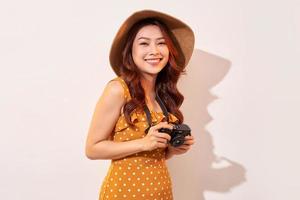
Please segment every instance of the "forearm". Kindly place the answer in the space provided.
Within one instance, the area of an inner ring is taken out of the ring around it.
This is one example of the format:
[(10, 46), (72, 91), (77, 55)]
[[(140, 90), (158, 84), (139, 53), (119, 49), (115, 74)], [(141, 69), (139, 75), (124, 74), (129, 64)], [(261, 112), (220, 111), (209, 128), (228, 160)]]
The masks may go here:
[(116, 142), (108, 140), (102, 141), (98, 143), (91, 147), (87, 153), (87, 157), (93, 160), (102, 159), (119, 159), (139, 152), (143, 151), (143, 147), (141, 142), (139, 140), (141, 139), (137, 139), (135, 140), (128, 141), (122, 142)]

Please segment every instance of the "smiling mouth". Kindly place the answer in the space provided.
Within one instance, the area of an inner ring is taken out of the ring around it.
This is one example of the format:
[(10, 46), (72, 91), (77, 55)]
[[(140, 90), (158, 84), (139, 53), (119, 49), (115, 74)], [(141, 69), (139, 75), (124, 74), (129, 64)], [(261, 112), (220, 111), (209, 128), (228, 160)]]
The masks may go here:
[(162, 58), (153, 58), (149, 59), (145, 59), (146, 61), (151, 60), (149, 61), (154, 60), (162, 60)]
[(146, 62), (151, 63), (158, 63), (163, 59), (161, 58), (156, 58), (154, 59), (145, 59)]
[(157, 65), (162, 59), (163, 58), (158, 58), (156, 59), (145, 59), (146, 62), (152, 65)]

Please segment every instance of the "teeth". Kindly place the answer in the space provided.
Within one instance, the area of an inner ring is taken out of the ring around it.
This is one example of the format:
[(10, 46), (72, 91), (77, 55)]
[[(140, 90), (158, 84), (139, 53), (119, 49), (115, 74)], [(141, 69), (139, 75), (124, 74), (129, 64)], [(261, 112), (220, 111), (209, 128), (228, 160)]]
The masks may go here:
[(159, 59), (147, 59), (145, 60), (149, 63), (157, 63), (161, 60)]
[(160, 61), (162, 59), (144, 59), (147, 61)]

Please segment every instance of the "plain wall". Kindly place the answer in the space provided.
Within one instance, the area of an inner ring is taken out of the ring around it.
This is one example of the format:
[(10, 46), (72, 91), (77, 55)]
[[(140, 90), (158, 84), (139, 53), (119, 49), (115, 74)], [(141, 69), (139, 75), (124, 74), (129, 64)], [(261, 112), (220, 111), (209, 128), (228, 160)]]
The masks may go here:
[(1, 199), (10, 200), (51, 200), (55, 199), (90, 200), (98, 198), (100, 187), (109, 165), (109, 160), (90, 160), (85, 157), (84, 148), (89, 125), (95, 105), (107, 82), (115, 77), (108, 60), (110, 45), (120, 25), (132, 12), (143, 9), (153, 9), (173, 15), (190, 25), (194, 31), (196, 40), (193, 56), (187, 68), (187, 74), (180, 79), (178, 86), (186, 98), (182, 107), (186, 123), (191, 126), (196, 143), (188, 153), (167, 161), (172, 176), (175, 199), (204, 200), (296, 200), (300, 198), (299, 189), (300, 166), (299, 155), (299, 129), (300, 96), (299, 92), (300, 54), (300, 3), (292, 0), (283, 1), (257, 0), (239, 1), (235, 0), (223, 1), (178, 1), (94, 1), (65, 0), (43, 1), (31, 0), (25, 1), (13, 0), (0, 3), (0, 122), (1, 138), (0, 143), (0, 189)]

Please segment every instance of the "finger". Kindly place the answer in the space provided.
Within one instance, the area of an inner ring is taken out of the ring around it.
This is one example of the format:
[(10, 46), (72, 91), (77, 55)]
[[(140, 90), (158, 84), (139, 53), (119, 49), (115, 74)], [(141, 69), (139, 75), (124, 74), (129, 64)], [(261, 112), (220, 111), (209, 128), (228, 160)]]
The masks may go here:
[(194, 138), (186, 137), (185, 136), (185, 141), (195, 141), (195, 139)]
[(185, 151), (190, 149), (190, 146), (186, 145), (182, 145), (177, 148), (180, 150), (181, 150)]
[(167, 140), (171, 140), (171, 136), (168, 134), (167, 133), (155, 132), (154, 135), (159, 138), (162, 138)]
[(194, 140), (187, 140), (182, 144), (190, 145), (194, 144)]
[(163, 143), (166, 144), (168, 143), (168, 140), (163, 138), (157, 138), (157, 142)]
[(184, 137), (186, 138), (184, 139), (190, 139), (188, 140), (193, 139), (194, 139), (194, 137), (189, 135)]
[(159, 142), (157, 144), (158, 149), (159, 148), (164, 148), (168, 147), (168, 144)]
[(178, 148), (175, 148), (174, 152), (177, 153), (183, 153), (189, 150), (185, 149), (177, 147)]
[(183, 143), (184, 144), (182, 144), (179, 146), (175, 148), (184, 148), (192, 146), (191, 145)]
[(185, 143), (182, 145), (190, 146), (194, 145), (194, 143)]

